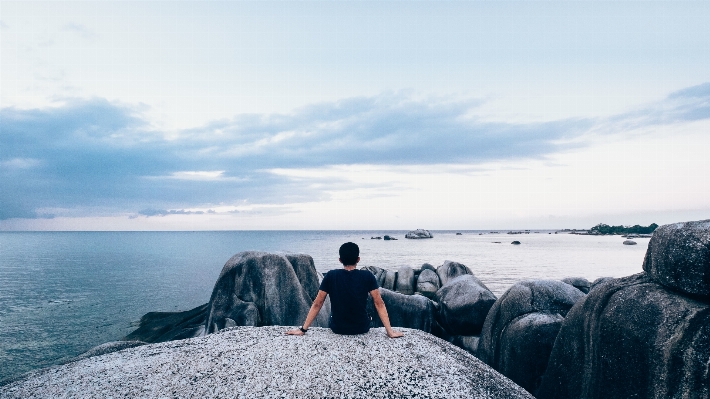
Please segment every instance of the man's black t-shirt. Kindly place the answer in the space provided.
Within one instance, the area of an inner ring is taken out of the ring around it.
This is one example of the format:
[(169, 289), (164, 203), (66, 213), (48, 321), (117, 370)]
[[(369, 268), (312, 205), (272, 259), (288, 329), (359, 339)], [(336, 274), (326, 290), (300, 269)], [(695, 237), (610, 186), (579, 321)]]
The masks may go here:
[(366, 309), (368, 292), (378, 288), (375, 276), (369, 271), (356, 269), (349, 271), (341, 268), (327, 272), (320, 286), (320, 290), (327, 292), (331, 300), (331, 310), (332, 314), (330, 325), (333, 332), (339, 334), (361, 334), (369, 331), (370, 319)]

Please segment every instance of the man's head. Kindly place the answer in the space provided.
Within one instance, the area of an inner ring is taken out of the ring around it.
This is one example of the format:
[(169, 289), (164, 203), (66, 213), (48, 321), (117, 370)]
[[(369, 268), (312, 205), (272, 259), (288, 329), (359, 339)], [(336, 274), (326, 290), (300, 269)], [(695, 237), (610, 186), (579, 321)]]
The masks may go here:
[(348, 242), (340, 246), (339, 253), (341, 263), (345, 266), (351, 266), (357, 264), (359, 260), (359, 249), (358, 245), (352, 242)]

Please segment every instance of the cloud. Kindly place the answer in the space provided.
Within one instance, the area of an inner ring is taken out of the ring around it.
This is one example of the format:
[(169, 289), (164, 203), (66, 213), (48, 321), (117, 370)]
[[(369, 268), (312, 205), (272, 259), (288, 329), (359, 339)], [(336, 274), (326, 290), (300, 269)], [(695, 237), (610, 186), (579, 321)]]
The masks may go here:
[(85, 39), (89, 39), (94, 37), (95, 33), (84, 25), (75, 23), (69, 23), (62, 26), (62, 30), (74, 33)]
[[(487, 162), (529, 159), (543, 160), (548, 156), (568, 149), (587, 145), (585, 138), (589, 133), (612, 134), (629, 125), (662, 123), (709, 118), (710, 83), (674, 92), (662, 101), (629, 113), (602, 120), (590, 119), (570, 119), (540, 123), (488, 122), (474, 116), (481, 100), (449, 101), (439, 98), (415, 98), (405, 93), (393, 93), (317, 104), (286, 114), (259, 115), (253, 114), (239, 115), (229, 120), (219, 120), (198, 128), (175, 131), (157, 131), (142, 114), (143, 109), (102, 99), (68, 99), (62, 106), (42, 109), (2, 108), (0, 136), (0, 219), (47, 217), (39, 209), (100, 209), (106, 213), (152, 216), (204, 213), (236, 204), (260, 204), (276, 206), (327, 199), (334, 190), (365, 186), (386, 196), (386, 188), (396, 186), (396, 182), (352, 177), (353, 170), (332, 168), (337, 165), (369, 165), (393, 168), (459, 166), (474, 174), (476, 166)], [(330, 168), (328, 173), (303, 174), (288, 171), (313, 171), (319, 168)]]
[(157, 216), (178, 215), (204, 214), (206, 211), (187, 211), (183, 209), (177, 210), (153, 209), (145, 209), (137, 213), (141, 215), (150, 217), (151, 216)]

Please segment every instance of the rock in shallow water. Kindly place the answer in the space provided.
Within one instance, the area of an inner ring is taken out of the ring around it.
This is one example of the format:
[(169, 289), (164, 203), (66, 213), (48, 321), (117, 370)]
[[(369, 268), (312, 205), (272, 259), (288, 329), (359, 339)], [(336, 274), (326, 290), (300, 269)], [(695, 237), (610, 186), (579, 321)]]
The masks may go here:
[(431, 398), (533, 398), (528, 393), (468, 353), (429, 334), (414, 330), (404, 330), (406, 336), (396, 339), (387, 338), (383, 329), (375, 329), (366, 334), (353, 336), (335, 335), (328, 329), (314, 328), (304, 337), (284, 335), (285, 327), (241, 327), (199, 338), (141, 346), (31, 373), (24, 378), (0, 388), (0, 396), (4, 398), (53, 398), (154, 397), (189, 398), (203, 397), (296, 398), (344, 397), (351, 398), (395, 398), (408, 397)]
[(405, 238), (410, 239), (418, 239), (429, 238), (433, 238), (433, 236), (430, 231), (422, 229), (416, 229), (418, 230), (411, 231), (407, 233), (406, 232)]

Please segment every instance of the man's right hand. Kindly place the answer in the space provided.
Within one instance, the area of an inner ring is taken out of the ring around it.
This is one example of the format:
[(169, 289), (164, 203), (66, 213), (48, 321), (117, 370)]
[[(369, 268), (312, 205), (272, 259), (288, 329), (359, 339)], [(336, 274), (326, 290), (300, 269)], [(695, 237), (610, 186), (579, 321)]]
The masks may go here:
[(389, 330), (391, 331), (387, 331), (387, 333), (388, 337), (393, 338), (397, 338), (402, 337), (405, 335), (401, 332), (393, 330)]

